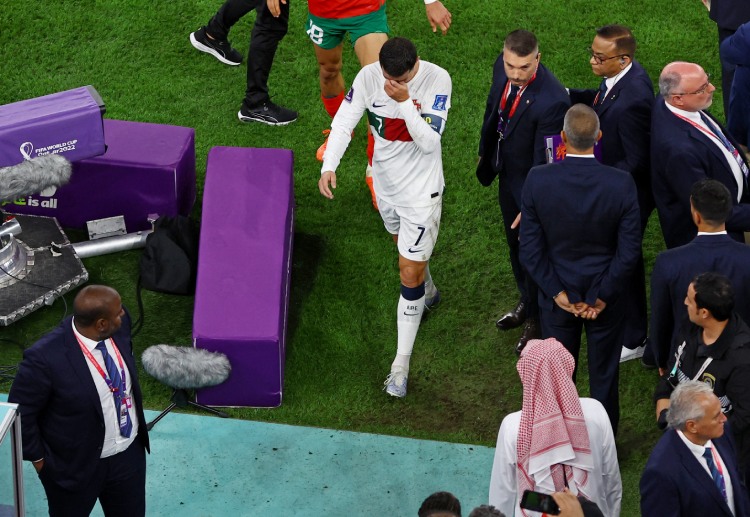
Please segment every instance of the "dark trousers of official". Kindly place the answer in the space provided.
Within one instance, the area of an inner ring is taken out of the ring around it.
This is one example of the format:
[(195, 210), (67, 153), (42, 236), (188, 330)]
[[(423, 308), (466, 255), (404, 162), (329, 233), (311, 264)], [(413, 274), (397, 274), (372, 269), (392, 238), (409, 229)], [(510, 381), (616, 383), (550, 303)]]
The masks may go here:
[(118, 454), (98, 460), (96, 471), (88, 485), (82, 491), (70, 491), (63, 489), (45, 477), (43, 468), (40, 476), (48, 501), (50, 517), (85, 517), (89, 516), (98, 498), (106, 517), (145, 517), (145, 491), (146, 465), (145, 450), (140, 440), (136, 439), (126, 450)]
[(283, 39), (288, 30), (289, 12), (289, 1), (280, 4), (281, 13), (278, 18), (273, 17), (268, 8), (266, 0), (227, 0), (207, 25), (207, 32), (215, 38), (226, 39), (229, 31), (233, 25), (249, 12), (256, 8), (256, 20), (252, 30), (247, 59), (247, 86), (245, 98), (246, 107), (255, 107), (269, 100), (268, 87), (268, 79), (279, 42)]
[(575, 359), (577, 373), (582, 329), (586, 330), (588, 357), (588, 368), (591, 397), (601, 402), (608, 414), (614, 433), (616, 433), (619, 421), (619, 361), (622, 344), (622, 329), (624, 320), (622, 308), (618, 302), (607, 306), (594, 321), (578, 318), (557, 306), (552, 299), (539, 300), (542, 331), (543, 338), (553, 337), (562, 343)]
[(519, 226), (512, 230), (511, 226), (520, 211), (520, 204), (515, 199), (510, 188), (504, 188), (501, 183), (499, 190), (499, 202), (504, 224), (505, 232), (509, 250), (510, 260), (512, 270), (522, 301), (526, 302), (527, 306), (527, 317), (532, 318), (537, 318), (539, 313), (538, 303), (537, 299), (538, 295), (538, 288), (536, 284), (527, 273), (523, 267), (519, 259)]
[[(729, 112), (729, 103), (731, 88), (733, 80), (735, 66), (721, 59), (722, 75), (722, 92), (724, 112), (726, 118)], [(726, 29), (719, 27), (718, 32), (719, 46), (727, 38), (733, 35), (737, 31), (730, 29)]]
[[(623, 328), (623, 343), (625, 347), (632, 349), (642, 345), (647, 336), (648, 330), (647, 298), (644, 261), (642, 251), (635, 268), (623, 293), (624, 299), (624, 309), (626, 317)], [(650, 214), (656, 209), (650, 185), (644, 186), (637, 184), (641, 227), (641, 240), (644, 237)], [(649, 357), (653, 357), (650, 349), (647, 353)]]

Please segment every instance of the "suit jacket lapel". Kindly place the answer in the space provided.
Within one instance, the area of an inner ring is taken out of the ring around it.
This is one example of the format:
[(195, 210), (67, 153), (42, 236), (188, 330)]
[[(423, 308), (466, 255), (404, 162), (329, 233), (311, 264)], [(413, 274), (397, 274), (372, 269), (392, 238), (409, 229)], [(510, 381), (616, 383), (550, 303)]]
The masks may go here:
[(596, 113), (600, 116), (610, 108), (619, 97), (622, 89), (627, 85), (632, 76), (633, 68), (629, 72), (613, 85), (613, 86), (605, 97), (605, 100), (596, 107)]
[[(744, 162), (746, 166), (750, 168), (750, 164), (747, 160), (743, 153), (742, 153), (738, 143), (722, 124), (714, 117), (708, 112), (704, 111), (707, 117), (719, 128), (732, 145), (739, 153), (739, 155)], [(748, 188), (748, 184), (747, 179), (743, 177), (743, 195), (747, 193)], [(726, 158), (721, 150), (718, 151), (722, 156), (724, 162), (726, 162)], [(730, 172), (733, 178), (734, 174), (730, 167)]]
[(619, 97), (623, 89), (627, 88), (636, 78), (639, 75), (640, 67), (637, 62), (633, 62), (629, 71), (616, 82), (611, 89), (606, 97), (605, 101), (597, 107), (596, 112), (600, 115), (609, 109)]
[[(743, 515), (743, 508), (740, 507), (741, 495), (741, 491), (745, 491), (746, 489), (742, 484), (740, 478), (740, 473), (738, 469), (732, 468), (729, 463), (728, 459), (733, 457), (735, 453), (728, 445), (728, 442), (722, 437), (712, 442), (718, 451), (731, 477), (731, 481), (733, 492), (733, 497), (735, 505), (735, 515)], [(725, 427), (725, 433), (731, 432), (730, 427)]]
[(514, 114), (510, 119), (505, 132), (505, 139), (509, 136), (517, 125), (519, 121), (530, 106), (534, 100), (534, 91), (525, 91), (522, 96), (520, 101)]
[(86, 395), (102, 420), (104, 419), (102, 408), (97, 389), (92, 377), (85, 357), (80, 349), (80, 346), (73, 332), (71, 320), (67, 320), (65, 324), (70, 326), (66, 329), (65, 338), (66, 356), (74, 375), (78, 377), (82, 390)]
[[(736, 179), (734, 173), (729, 164), (726, 157), (723, 152), (718, 146), (712, 139), (712, 138), (690, 124), (687, 129), (688, 137), (707, 147), (712, 154), (721, 165), (721, 169), (720, 170), (730, 177), (733, 185), (737, 185)], [(736, 198), (736, 191), (732, 191), (732, 196)]]
[(523, 93), (513, 117), (510, 118), (505, 133), (505, 138), (507, 139), (522, 118), (524, 114), (533, 103), (535, 99), (536, 92), (538, 92), (544, 82), (546, 75), (546, 71), (540, 63), (537, 71), (537, 75), (534, 81), (529, 85)]
[(716, 503), (727, 516), (733, 516), (726, 502), (708, 473), (698, 461), (697, 459), (682, 441), (674, 430), (673, 439), (674, 448), (679, 456), (682, 464), (688, 473), (702, 489), (709, 493)]

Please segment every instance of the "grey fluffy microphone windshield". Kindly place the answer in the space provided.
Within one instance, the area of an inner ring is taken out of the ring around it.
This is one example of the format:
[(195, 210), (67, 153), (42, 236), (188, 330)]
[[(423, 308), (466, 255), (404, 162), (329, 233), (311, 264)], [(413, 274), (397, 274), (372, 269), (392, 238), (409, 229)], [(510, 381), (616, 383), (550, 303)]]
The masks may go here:
[(180, 389), (194, 389), (218, 385), (227, 379), (231, 371), (231, 365), (225, 354), (186, 346), (174, 346), (159, 344), (147, 348), (142, 355), (142, 363), (146, 372), (161, 382), (173, 388)]
[(38, 193), (51, 187), (57, 187), (67, 184), (71, 177), (72, 167), (70, 162), (61, 156), (54, 154), (31, 159), (13, 166), (0, 168), (0, 201), (7, 200), (13, 200), (31, 194)]

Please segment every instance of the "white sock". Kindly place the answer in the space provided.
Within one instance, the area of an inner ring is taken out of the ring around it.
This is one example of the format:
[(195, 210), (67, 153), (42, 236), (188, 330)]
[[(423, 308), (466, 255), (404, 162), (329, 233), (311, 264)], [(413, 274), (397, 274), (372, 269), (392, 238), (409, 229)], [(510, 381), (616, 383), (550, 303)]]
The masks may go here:
[(425, 297), (423, 296), (416, 300), (407, 300), (402, 296), (400, 296), (398, 305), (397, 320), (398, 341), (397, 342), (397, 355), (391, 367), (399, 366), (408, 372), (410, 358), (423, 313)]
[(426, 298), (433, 298), (437, 291), (430, 273), (429, 266), (429, 262), (425, 268), (425, 274), (424, 278), (425, 286), (425, 294)]

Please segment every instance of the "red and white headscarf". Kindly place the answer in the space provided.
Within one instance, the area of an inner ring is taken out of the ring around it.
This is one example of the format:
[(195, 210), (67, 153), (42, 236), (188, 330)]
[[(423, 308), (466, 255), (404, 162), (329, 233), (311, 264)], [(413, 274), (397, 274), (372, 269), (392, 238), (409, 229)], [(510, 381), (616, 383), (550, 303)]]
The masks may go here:
[(516, 366), (523, 385), (523, 400), (517, 446), (517, 483), (519, 496), (527, 489), (550, 493), (560, 491), (566, 486), (574, 493), (588, 498), (587, 489), (588, 477), (593, 468), (590, 442), (578, 394), (572, 378), (575, 365), (574, 359), (561, 343), (553, 338), (543, 340), (529, 340)]

